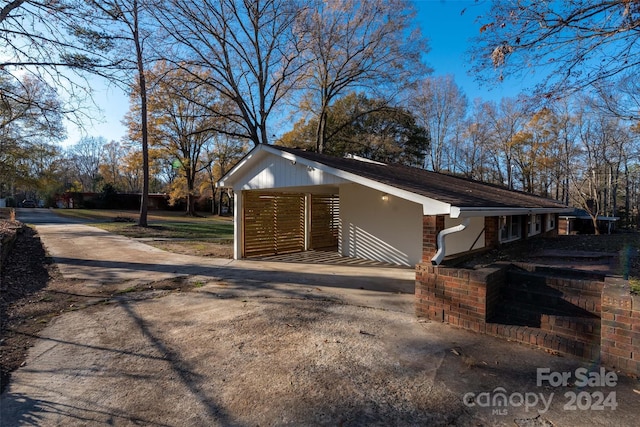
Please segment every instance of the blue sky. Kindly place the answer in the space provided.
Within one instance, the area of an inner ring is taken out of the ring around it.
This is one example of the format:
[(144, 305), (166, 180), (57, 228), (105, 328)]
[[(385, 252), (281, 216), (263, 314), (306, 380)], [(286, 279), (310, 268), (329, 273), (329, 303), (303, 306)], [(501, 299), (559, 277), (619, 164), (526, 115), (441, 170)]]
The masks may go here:
[[(480, 25), (476, 20), (478, 16), (486, 12), (490, 5), (490, 0), (415, 0), (417, 12), (416, 21), (425, 36), (429, 39), (430, 51), (425, 57), (425, 61), (434, 69), (433, 76), (452, 74), (456, 82), (467, 96), (470, 102), (477, 98), (485, 100), (498, 100), (504, 97), (515, 97), (526, 85), (521, 82), (508, 80), (490, 87), (486, 85), (481, 86), (468, 75), (469, 61), (465, 55), (472, 37), (478, 34)], [(86, 134), (90, 136), (102, 136), (109, 140), (119, 140), (125, 135), (125, 129), (120, 122), (128, 109), (128, 97), (119, 89), (114, 87), (108, 88), (104, 82), (98, 79), (93, 79), (96, 101), (104, 111), (104, 123), (87, 124)], [(68, 139), (63, 145), (74, 144), (83, 134), (72, 125), (68, 125)]]
[(493, 100), (499, 100), (504, 97), (515, 97), (527, 86), (525, 82), (507, 79), (501, 83), (497, 82), (492, 86), (485, 84), (481, 86), (468, 73), (470, 66), (467, 50), (471, 47), (471, 39), (479, 34), (480, 25), (478, 18), (489, 10), (492, 1), (486, 0), (414, 0), (417, 11), (416, 21), (423, 33), (429, 40), (431, 51), (425, 56), (425, 60), (433, 69), (433, 76), (452, 74), (456, 82), (467, 96), (470, 102), (477, 98), (481, 98), (486, 101)]

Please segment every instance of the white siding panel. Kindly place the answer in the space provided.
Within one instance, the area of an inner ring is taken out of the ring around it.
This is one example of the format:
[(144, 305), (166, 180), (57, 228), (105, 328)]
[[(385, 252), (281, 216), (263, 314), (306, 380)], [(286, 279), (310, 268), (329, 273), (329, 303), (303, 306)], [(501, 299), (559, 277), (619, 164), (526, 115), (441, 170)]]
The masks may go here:
[(340, 245), (339, 250), (343, 255), (392, 263), (399, 265), (413, 266), (421, 261), (422, 254), (422, 205), (393, 196), (388, 195), (386, 202), (382, 197), (384, 193), (356, 184), (340, 186), (340, 216), (341, 222)]
[(305, 166), (280, 157), (269, 155), (266, 156), (250, 170), (245, 172), (241, 181), (234, 186), (234, 190), (280, 189), (284, 189), (288, 187), (295, 187), (319, 185), (333, 185), (347, 182), (346, 180), (327, 173), (315, 168), (309, 168)]
[[(456, 254), (468, 251), (472, 249), (479, 249), (485, 247), (485, 242), (484, 229), (485, 219), (482, 217), (472, 217), (468, 226), (461, 232), (450, 234), (445, 237), (445, 247), (446, 249), (445, 256)], [(463, 220), (460, 218), (453, 219), (449, 217), (445, 217), (445, 228), (449, 228), (461, 224)]]

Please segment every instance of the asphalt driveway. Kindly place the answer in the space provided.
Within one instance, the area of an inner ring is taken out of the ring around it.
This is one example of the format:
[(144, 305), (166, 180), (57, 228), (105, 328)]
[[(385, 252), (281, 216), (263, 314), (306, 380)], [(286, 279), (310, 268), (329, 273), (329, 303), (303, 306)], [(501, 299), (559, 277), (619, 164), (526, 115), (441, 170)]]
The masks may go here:
[[(82, 224), (62, 223), (48, 211), (30, 210), (25, 222), (35, 223), (44, 245), (76, 292), (95, 293), (107, 285), (128, 289), (134, 284), (150, 284), (148, 292), (123, 293), (85, 308), (59, 316), (42, 333), (23, 367), (15, 372), (8, 390), (0, 397), (1, 425), (8, 425), (392, 425), (635, 425), (640, 398), (638, 380), (617, 375), (615, 385), (576, 387), (574, 380), (560, 386), (541, 379), (538, 369), (574, 376), (580, 366), (595, 374), (600, 371), (575, 359), (551, 355), (542, 351), (431, 322), (418, 321), (413, 314), (413, 271), (404, 269), (246, 261), (214, 260), (173, 254)], [(153, 283), (178, 277), (199, 284), (193, 292), (164, 292), (153, 289)], [(601, 396), (610, 398), (602, 409), (593, 403)], [(571, 396), (582, 399), (579, 405), (571, 405)], [(506, 405), (501, 405), (497, 395), (507, 396)]]

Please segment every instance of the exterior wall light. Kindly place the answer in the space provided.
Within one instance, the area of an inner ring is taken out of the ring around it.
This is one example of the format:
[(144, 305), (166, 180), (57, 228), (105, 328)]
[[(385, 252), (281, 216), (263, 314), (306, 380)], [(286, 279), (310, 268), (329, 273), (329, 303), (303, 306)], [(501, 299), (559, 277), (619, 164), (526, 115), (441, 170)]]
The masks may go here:
[(383, 200), (381, 201), (387, 202), (389, 199), (389, 195), (385, 193), (386, 194), (383, 194), (381, 198)]

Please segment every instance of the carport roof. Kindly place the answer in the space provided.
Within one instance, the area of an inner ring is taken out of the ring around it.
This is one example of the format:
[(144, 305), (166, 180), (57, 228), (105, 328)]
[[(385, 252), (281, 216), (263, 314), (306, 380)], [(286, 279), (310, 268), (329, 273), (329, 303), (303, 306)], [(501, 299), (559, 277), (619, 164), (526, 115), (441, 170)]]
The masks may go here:
[[(410, 193), (450, 205), (452, 217), (502, 215), (524, 213), (562, 212), (569, 210), (560, 202), (519, 191), (510, 190), (500, 186), (480, 182), (447, 174), (434, 172), (412, 167), (394, 164), (386, 164), (353, 158), (342, 158), (293, 148), (270, 145), (254, 148), (254, 151), (262, 149), (288, 158), (292, 156), (297, 160), (322, 169), (329, 173), (343, 172), (352, 177), (361, 177), (365, 181), (373, 181), (391, 189), (390, 194), (397, 188), (402, 194)], [(223, 186), (235, 168), (219, 181)]]

